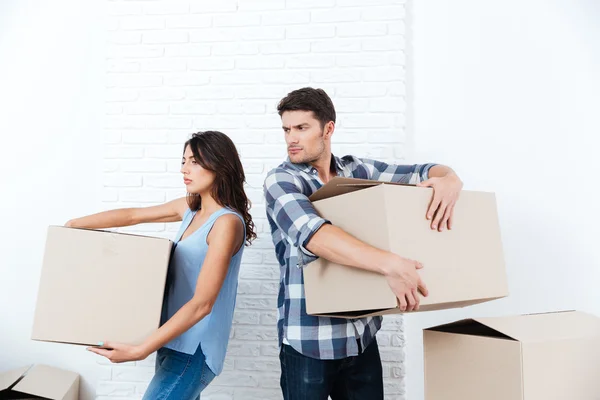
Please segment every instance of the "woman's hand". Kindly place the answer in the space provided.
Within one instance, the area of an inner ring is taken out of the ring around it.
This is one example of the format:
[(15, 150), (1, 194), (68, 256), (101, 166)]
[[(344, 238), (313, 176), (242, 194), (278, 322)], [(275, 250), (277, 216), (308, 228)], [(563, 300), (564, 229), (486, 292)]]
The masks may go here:
[(100, 343), (100, 347), (88, 347), (87, 350), (105, 357), (110, 361), (114, 363), (120, 363), (132, 361), (138, 361), (143, 360), (148, 357), (148, 356), (141, 346), (136, 346), (118, 343), (108, 342)]

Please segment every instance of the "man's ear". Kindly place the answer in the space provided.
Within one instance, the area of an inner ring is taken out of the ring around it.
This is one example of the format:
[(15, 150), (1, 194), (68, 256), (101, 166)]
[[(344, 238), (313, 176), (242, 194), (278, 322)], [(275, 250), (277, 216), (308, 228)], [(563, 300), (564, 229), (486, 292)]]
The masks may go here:
[(329, 121), (325, 126), (324, 133), (325, 138), (329, 139), (333, 135), (335, 127), (335, 123), (333, 121)]

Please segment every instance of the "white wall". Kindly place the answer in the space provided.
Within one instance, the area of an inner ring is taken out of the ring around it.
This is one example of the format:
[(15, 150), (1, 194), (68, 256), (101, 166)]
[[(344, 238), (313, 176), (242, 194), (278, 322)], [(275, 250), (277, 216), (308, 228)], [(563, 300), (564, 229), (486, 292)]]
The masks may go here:
[[(280, 399), (276, 320), (276, 302), (279, 273), (265, 216), (262, 186), (266, 172), (284, 160), (286, 152), (275, 104), (290, 91), (308, 85), (322, 87), (333, 97), (339, 116), (335, 138), (335, 153), (352, 153), (387, 159), (398, 159), (404, 156), (404, 6), (401, 0), (380, 0), (369, 5), (357, 0), (229, 0), (225, 1), (196, 1), (106, 2), (111, 16), (109, 23), (107, 114), (104, 207), (110, 208), (161, 202), (183, 194), (179, 166), (184, 140), (195, 130), (220, 129), (233, 138), (241, 153), (248, 180), (247, 192), (254, 204), (252, 213), (259, 228), (259, 239), (245, 252), (234, 326), (224, 372), (206, 391), (207, 398), (232, 399)], [(390, 318), (379, 338), (382, 347), (388, 399), (403, 399), (403, 337), (401, 320)], [(107, 397), (134, 398), (141, 395), (152, 373), (151, 359), (136, 366), (113, 366), (111, 379), (98, 382), (98, 395)], [(178, 224), (143, 227), (144, 232), (172, 237)]]
[[(28, 341), (46, 226), (105, 208), (154, 204), (184, 194), (178, 167), (183, 143), (191, 131), (221, 129), (233, 138), (241, 152), (249, 183), (247, 190), (254, 203), (253, 212), (261, 237), (245, 254), (232, 339), (224, 374), (209, 387), (207, 399), (280, 399), (276, 333), (276, 299), (279, 274), (265, 218), (262, 184), (266, 172), (285, 158), (285, 149), (276, 108), (277, 101), (291, 90), (307, 85), (322, 87), (333, 97), (339, 114), (334, 151), (399, 161), (405, 156), (404, 0), (350, 0), (98, 1), (99, 10), (64, 0), (48, 5), (41, 2), (12, 0), (0, 2), (0, 102), (9, 119), (1, 118), (3, 141), (1, 178), (3, 185), (2, 208), (5, 213), (7, 249), (2, 251), (1, 317), (12, 322), (0, 333), (0, 370), (38, 360), (67, 367), (84, 374), (86, 397), (129, 399), (141, 398), (153, 371), (153, 359), (127, 365), (107, 365), (78, 347)], [(387, 318), (383, 331), (378, 336), (384, 362), (387, 399), (404, 399), (404, 338), (401, 318)], [(177, 225), (157, 225), (128, 229), (172, 238)], [(34, 195), (44, 191), (44, 204), (38, 205)], [(49, 187), (60, 189), (55, 195), (45, 194)], [(105, 6), (110, 17), (107, 22), (101, 18)]]
[(495, 191), (497, 196), (509, 280), (510, 298), (466, 309), (413, 315), (405, 318), (407, 334), (407, 396), (411, 400), (423, 399), (422, 328), (465, 317), (537, 312), (576, 308), (600, 315), (600, 298), (597, 294), (597, 285), (600, 280), (600, 259), (597, 242), (600, 237), (597, 210), (599, 164), (597, 160), (600, 96), (600, 4), (593, 0), (560, 1), (514, 0), (499, 2), (429, 0), (414, 2), (410, 14), (410, 37), (411, 106), (410, 132), (415, 144), (414, 158), (433, 160), (453, 166), (463, 178), (466, 189)]
[(75, 214), (88, 213), (100, 206), (100, 170), (102, 131), (100, 124), (102, 115), (102, 51), (104, 26), (99, 19), (101, 12), (98, 1), (86, 2), (85, 6), (76, 0), (62, 0), (57, 2), (10, 0), (0, 2), (0, 164), (1, 197), (0, 212), (2, 223), (0, 262), (0, 371), (32, 363), (46, 363), (82, 373), (82, 399), (92, 399), (95, 391), (92, 385), (103, 376), (90, 354), (80, 347), (32, 342), (30, 336), (47, 225), (61, 224)]

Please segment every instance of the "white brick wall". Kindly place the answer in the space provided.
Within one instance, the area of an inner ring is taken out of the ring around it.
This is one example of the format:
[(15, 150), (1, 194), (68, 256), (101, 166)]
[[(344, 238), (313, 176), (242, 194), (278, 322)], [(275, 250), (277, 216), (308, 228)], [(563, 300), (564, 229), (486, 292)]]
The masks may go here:
[[(125, 206), (147, 206), (185, 195), (178, 171), (183, 141), (194, 131), (212, 129), (222, 130), (233, 138), (241, 153), (248, 178), (248, 193), (254, 205), (253, 212), (260, 238), (246, 251), (241, 276), (235, 321), (224, 373), (212, 383), (203, 399), (280, 399), (276, 331), (276, 298), (279, 273), (265, 219), (262, 183), (265, 173), (284, 159), (285, 153), (279, 119), (275, 109), (278, 100), (293, 89), (308, 85), (324, 88), (334, 100), (339, 115), (333, 148), (336, 154), (351, 153), (398, 162), (403, 156), (405, 98), (404, 5), (402, 0), (185, 0), (107, 1), (109, 15), (106, 71), (107, 81), (105, 140), (104, 204), (107, 209)], [(133, 399), (141, 397), (152, 374), (153, 357), (143, 362), (112, 366), (102, 363), (98, 368), (109, 369), (97, 386), (97, 399)], [(386, 317), (383, 331), (378, 335), (384, 367), (386, 399), (404, 399), (404, 339), (401, 318)], [(172, 238), (178, 224), (155, 224), (127, 229)]]

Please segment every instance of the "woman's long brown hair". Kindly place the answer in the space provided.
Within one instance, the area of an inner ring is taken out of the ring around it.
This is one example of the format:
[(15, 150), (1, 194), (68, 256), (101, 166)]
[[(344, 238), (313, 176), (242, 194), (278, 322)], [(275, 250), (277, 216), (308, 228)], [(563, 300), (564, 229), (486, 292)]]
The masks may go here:
[[(217, 203), (238, 212), (244, 218), (246, 230), (245, 244), (249, 245), (256, 237), (255, 226), (249, 212), (251, 204), (244, 190), (245, 175), (237, 149), (231, 139), (223, 133), (217, 131), (196, 132), (184, 145), (184, 151), (189, 146), (197, 162), (204, 168), (211, 171), (216, 175), (212, 188), (211, 194)], [(201, 209), (201, 196), (188, 193), (187, 197), (188, 205), (193, 212)]]

